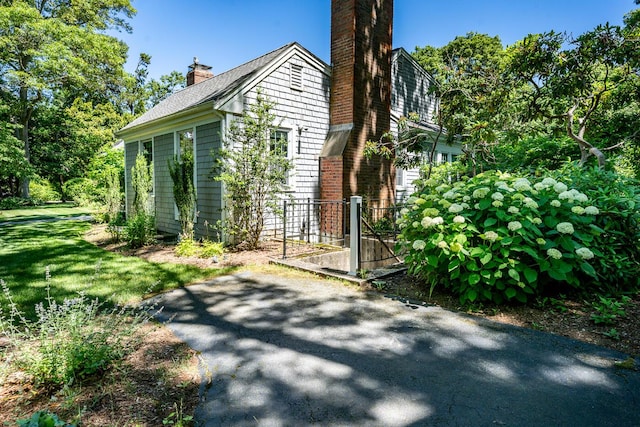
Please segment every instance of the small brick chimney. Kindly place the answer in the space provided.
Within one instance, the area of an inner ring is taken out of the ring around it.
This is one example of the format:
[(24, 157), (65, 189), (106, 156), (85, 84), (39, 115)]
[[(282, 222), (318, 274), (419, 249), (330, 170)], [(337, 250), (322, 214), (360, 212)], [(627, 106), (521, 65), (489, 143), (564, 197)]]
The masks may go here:
[(199, 64), (198, 58), (194, 56), (194, 62), (188, 67), (188, 71), (186, 76), (187, 86), (192, 86), (190, 85), (196, 84), (213, 77), (215, 75), (210, 71), (212, 67), (207, 65)]
[(331, 59), (332, 67), (330, 101), (330, 129), (320, 156), (320, 191), (322, 199), (339, 200), (358, 194), (370, 200), (389, 200), (395, 196), (395, 172), (391, 161), (379, 158), (365, 159), (363, 155), (366, 140), (379, 140), (390, 127), (393, 0), (332, 0), (331, 37)]

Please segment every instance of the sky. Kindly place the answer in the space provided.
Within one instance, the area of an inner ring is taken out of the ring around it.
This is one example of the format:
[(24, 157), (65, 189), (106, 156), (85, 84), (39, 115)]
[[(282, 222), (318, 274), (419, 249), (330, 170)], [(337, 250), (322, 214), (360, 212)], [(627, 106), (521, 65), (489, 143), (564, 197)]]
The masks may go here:
[[(212, 66), (213, 74), (219, 74), (289, 43), (296, 41), (326, 62), (330, 63), (330, 12), (331, 0), (131, 0), (138, 13), (130, 22), (133, 28), (132, 34), (116, 33), (117, 37), (125, 41), (129, 47), (128, 71), (133, 73), (140, 53), (152, 55), (148, 77), (156, 79), (173, 71), (186, 72), (194, 57), (198, 57), (201, 64)], [(530, 34), (554, 30), (578, 35), (607, 22), (616, 25), (622, 25), (624, 15), (638, 6), (631, 0), (394, 0), (393, 47), (402, 47), (411, 52), (418, 46), (443, 46), (458, 36), (472, 31), (499, 37), (506, 47)]]

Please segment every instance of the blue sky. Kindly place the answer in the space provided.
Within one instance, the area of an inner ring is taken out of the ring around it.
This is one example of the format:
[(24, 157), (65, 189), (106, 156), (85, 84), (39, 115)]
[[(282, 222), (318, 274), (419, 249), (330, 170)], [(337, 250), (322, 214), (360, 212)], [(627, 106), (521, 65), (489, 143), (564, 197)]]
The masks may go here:
[[(330, 59), (330, 0), (132, 0), (138, 12), (132, 22), (133, 34), (123, 33), (116, 35), (128, 44), (130, 58), (127, 69), (133, 71), (140, 52), (152, 55), (149, 76), (155, 79), (174, 70), (184, 73), (196, 55), (203, 64), (212, 66), (214, 74), (220, 73), (293, 41), (297, 41), (326, 62)], [(394, 0), (394, 47), (403, 47), (411, 53), (417, 45), (443, 46), (456, 37), (472, 31), (500, 37), (504, 45), (509, 45), (529, 34), (552, 30), (569, 32), (578, 35), (606, 22), (621, 25), (624, 14), (637, 7), (632, 0)]]

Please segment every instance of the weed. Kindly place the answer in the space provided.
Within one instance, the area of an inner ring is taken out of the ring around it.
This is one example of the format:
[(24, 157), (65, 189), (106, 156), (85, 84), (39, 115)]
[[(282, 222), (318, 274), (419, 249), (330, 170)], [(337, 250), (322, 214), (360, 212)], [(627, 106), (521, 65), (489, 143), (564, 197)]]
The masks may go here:
[(55, 414), (51, 413), (47, 411), (37, 411), (28, 419), (18, 420), (17, 423), (19, 427), (74, 427), (75, 425), (67, 423), (63, 421)]
[(617, 341), (620, 340), (620, 335), (618, 331), (614, 328), (611, 328), (610, 330), (603, 333), (603, 335), (607, 336), (608, 337)]
[(379, 291), (384, 291), (386, 288), (386, 282), (382, 280), (374, 280), (373, 282), (372, 280), (372, 285)]
[(162, 421), (163, 425), (171, 425), (177, 427), (185, 427), (188, 425), (190, 425), (193, 420), (193, 416), (189, 415), (184, 415), (183, 410), (183, 403), (181, 399), (180, 404), (174, 403), (174, 411), (172, 412), (166, 417)]
[(51, 296), (51, 277), (47, 268), (46, 277), (46, 300), (35, 305), (36, 321), (28, 321), (25, 316), (17, 307), (6, 283), (0, 279), (0, 283), (9, 308), (9, 315), (0, 314), (0, 331), (8, 337), (14, 349), (12, 357), (16, 367), (23, 369), (32, 379), (36, 386), (52, 387), (68, 385), (104, 371), (113, 362), (123, 357), (132, 347), (138, 326), (151, 318), (149, 312), (123, 307), (116, 307), (107, 311), (105, 304), (96, 299), (91, 300), (81, 292), (77, 298), (65, 299), (60, 305)]
[(612, 298), (599, 296), (599, 300), (593, 304), (593, 308), (597, 311), (591, 315), (591, 319), (597, 324), (613, 325), (620, 317), (625, 317), (626, 313), (624, 309), (624, 306), (629, 303), (630, 299), (628, 296), (624, 296), (618, 301)]

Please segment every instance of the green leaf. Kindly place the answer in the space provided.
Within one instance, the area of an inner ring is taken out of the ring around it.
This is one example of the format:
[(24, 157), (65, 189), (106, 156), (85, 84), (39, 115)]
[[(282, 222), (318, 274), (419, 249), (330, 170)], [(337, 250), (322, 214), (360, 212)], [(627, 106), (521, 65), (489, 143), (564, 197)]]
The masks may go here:
[(535, 283), (537, 279), (538, 275), (538, 273), (534, 270), (528, 267), (524, 267), (523, 273), (526, 279), (529, 283)]
[(560, 281), (566, 281), (566, 274), (552, 268), (548, 272), (549, 276), (555, 280)]
[(471, 257), (477, 257), (485, 253), (485, 249), (479, 247), (475, 247), (471, 249), (470, 254)]
[(474, 285), (480, 282), (481, 278), (481, 276), (480, 275), (476, 273), (471, 273), (468, 278), (468, 282), (470, 285)]
[(452, 272), (452, 271), (457, 269), (458, 268), (460, 264), (460, 260), (457, 258), (452, 258), (449, 263), (448, 266), (448, 272)]
[(428, 255), (427, 258), (427, 264), (433, 267), (437, 267), (439, 262), (439, 258), (435, 255)]
[(513, 298), (517, 293), (515, 289), (511, 288), (507, 288), (505, 291), (505, 294), (509, 300), (510, 299)]
[(507, 246), (512, 244), (513, 242), (513, 238), (509, 237), (505, 237), (501, 240), (501, 244), (504, 246)]
[(470, 289), (472, 290), (467, 291), (467, 299), (472, 302), (474, 302), (477, 298), (478, 295), (476, 290)]
[(595, 278), (596, 276), (597, 278), (597, 274), (594, 268), (589, 263), (585, 262), (584, 261), (581, 265), (581, 267), (582, 271), (591, 276)]
[(490, 217), (492, 218), (487, 218), (484, 222), (484, 227), (486, 228), (490, 227), (494, 225), (498, 222), (496, 218)]
[(520, 275), (518, 271), (512, 268), (511, 267), (508, 271), (509, 276), (514, 280), (516, 281), (520, 281)]
[(480, 259), (480, 262), (484, 265), (485, 265), (491, 261), (493, 257), (492, 253), (488, 252)]
[(479, 206), (480, 210), (485, 210), (491, 206), (491, 200), (489, 199), (484, 199), (479, 202)]

